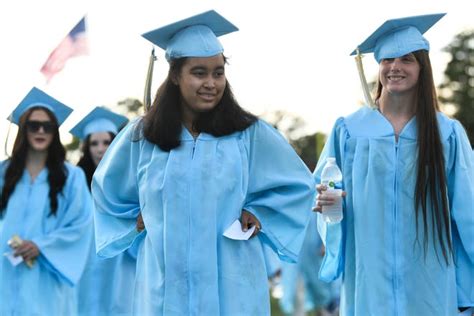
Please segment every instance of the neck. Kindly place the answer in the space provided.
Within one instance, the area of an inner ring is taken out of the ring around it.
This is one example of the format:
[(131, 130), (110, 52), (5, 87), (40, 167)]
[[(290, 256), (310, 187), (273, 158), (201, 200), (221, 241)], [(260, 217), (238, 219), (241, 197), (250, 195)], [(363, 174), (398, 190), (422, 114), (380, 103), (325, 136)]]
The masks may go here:
[(403, 117), (410, 118), (415, 114), (416, 96), (412, 93), (400, 95), (391, 94), (386, 92), (382, 92), (377, 104), (381, 113), (387, 116)]
[(46, 165), (47, 155), (48, 155), (47, 151), (40, 151), (42, 152), (31, 150), (33, 149), (29, 149), (27, 154), (26, 161), (26, 167), (33, 181), (36, 177)]
[(394, 130), (397, 140), (399, 135), (403, 128), (407, 123), (415, 114), (416, 98), (414, 94), (395, 95), (387, 93), (382, 92), (381, 97), (377, 100), (377, 104), (380, 111), (387, 119), (391, 124)]
[(194, 130), (193, 127), (193, 123), (196, 118), (196, 114), (185, 106), (182, 106), (182, 121), (187, 130), (191, 133), (191, 134), (195, 139), (199, 134), (199, 132)]

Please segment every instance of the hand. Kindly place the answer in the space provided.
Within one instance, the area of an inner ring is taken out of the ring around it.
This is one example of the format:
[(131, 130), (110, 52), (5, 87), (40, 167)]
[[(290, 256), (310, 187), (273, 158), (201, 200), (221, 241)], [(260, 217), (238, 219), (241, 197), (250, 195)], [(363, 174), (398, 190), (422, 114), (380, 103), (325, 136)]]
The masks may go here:
[(322, 245), (319, 252), (319, 256), (323, 257), (325, 256), (325, 252), (326, 250), (324, 245)]
[(14, 255), (15, 257), (22, 256), (24, 261), (29, 261), (33, 260), (37, 257), (39, 256), (40, 252), (36, 244), (31, 241), (27, 240), (23, 240), (23, 242), (18, 247), (14, 248), (15, 250)]
[(137, 232), (141, 232), (145, 229), (145, 225), (141, 213), (139, 213), (139, 214), (136, 221), (136, 228)]
[[(318, 193), (316, 197), (316, 204), (313, 208), (313, 211), (317, 212), (322, 213), (322, 207), (324, 206), (331, 205), (335, 203), (335, 199), (331, 196), (324, 194), (324, 190), (325, 192), (327, 190), (327, 186), (322, 184), (317, 184), (316, 189)], [(343, 190), (341, 196), (344, 197), (346, 196), (346, 192), (344, 191)]]
[(257, 218), (251, 213), (245, 210), (242, 210), (241, 219), (241, 227), (243, 231), (246, 231), (253, 226), (255, 226), (255, 229), (250, 238), (251, 238), (257, 235), (261, 229), (261, 225)]

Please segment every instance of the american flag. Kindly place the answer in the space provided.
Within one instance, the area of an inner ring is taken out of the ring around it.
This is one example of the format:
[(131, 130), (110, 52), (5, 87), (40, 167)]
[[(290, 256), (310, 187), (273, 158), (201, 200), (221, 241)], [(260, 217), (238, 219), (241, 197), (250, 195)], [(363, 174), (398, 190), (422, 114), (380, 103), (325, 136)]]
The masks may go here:
[(69, 58), (88, 54), (88, 46), (86, 36), (86, 23), (85, 21), (86, 17), (83, 17), (54, 50), (49, 56), (45, 63), (40, 70), (46, 78), (47, 82), (49, 82), (53, 76), (64, 68), (66, 62)]

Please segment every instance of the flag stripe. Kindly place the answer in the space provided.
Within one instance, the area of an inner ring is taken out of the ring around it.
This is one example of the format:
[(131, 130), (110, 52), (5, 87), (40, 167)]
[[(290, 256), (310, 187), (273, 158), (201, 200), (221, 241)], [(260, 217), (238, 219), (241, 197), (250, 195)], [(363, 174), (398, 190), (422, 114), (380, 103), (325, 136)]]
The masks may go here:
[(46, 78), (47, 82), (51, 80), (53, 76), (62, 70), (69, 58), (88, 54), (88, 46), (86, 34), (85, 17), (83, 17), (54, 50), (53, 50), (40, 70)]

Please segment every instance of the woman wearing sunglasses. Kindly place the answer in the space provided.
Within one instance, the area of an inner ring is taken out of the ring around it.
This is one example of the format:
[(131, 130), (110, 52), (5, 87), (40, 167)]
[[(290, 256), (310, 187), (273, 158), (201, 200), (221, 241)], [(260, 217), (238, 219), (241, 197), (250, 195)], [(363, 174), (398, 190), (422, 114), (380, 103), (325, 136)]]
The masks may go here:
[(72, 315), (76, 313), (75, 293), (73, 288), (82, 274), (89, 249), (91, 231), (91, 199), (82, 170), (65, 162), (65, 150), (61, 143), (58, 128), (72, 110), (37, 88), (33, 88), (11, 115), (10, 120), (18, 125), (19, 129), (13, 148), (12, 157), (0, 164), (0, 252), (5, 255), (0, 258), (0, 315)]

